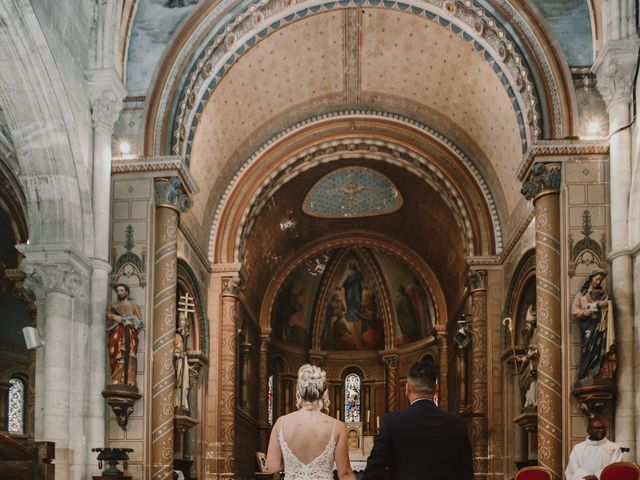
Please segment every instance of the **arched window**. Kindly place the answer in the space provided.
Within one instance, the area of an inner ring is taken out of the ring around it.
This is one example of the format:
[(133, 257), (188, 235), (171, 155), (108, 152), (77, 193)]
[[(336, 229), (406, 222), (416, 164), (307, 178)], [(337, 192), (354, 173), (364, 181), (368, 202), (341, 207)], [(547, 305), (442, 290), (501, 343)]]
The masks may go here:
[(11, 386), (9, 390), (9, 396), (8, 415), (9, 419), (8, 426), (9, 433), (24, 434), (24, 420), (25, 398), (25, 386), (23, 381), (17, 378), (11, 378), (9, 382)]
[(361, 422), (361, 417), (360, 413), (361, 405), (361, 381), (360, 376), (354, 373), (350, 373), (345, 377), (344, 386), (345, 397), (344, 400), (345, 422)]

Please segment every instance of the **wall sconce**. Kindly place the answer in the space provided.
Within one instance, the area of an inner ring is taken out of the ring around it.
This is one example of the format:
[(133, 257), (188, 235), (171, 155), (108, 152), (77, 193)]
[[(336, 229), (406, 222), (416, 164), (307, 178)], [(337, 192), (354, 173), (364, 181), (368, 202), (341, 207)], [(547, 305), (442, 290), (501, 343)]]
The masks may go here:
[(27, 349), (34, 349), (40, 347), (44, 345), (44, 341), (41, 337), (37, 329), (29, 326), (22, 329), (25, 342)]

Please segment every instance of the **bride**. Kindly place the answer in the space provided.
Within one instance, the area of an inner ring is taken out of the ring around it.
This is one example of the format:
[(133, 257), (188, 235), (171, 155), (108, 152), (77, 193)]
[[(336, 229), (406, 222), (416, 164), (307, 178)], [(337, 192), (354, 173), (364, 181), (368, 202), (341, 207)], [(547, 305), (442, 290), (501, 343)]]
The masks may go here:
[(349, 462), (346, 429), (344, 424), (327, 415), (329, 404), (326, 373), (318, 367), (306, 364), (299, 368), (296, 396), (298, 411), (279, 417), (272, 430), (267, 453), (267, 471), (272, 472), (280, 472), (284, 469), (286, 480), (333, 480), (333, 467), (335, 462), (340, 480), (356, 480)]

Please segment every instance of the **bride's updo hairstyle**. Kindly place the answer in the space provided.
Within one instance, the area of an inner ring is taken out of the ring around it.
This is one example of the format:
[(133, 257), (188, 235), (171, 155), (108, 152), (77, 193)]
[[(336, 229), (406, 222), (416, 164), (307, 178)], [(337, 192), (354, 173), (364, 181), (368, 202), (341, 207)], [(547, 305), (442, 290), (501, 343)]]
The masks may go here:
[(326, 376), (326, 372), (320, 368), (309, 364), (304, 364), (298, 371), (298, 379), (296, 395), (296, 405), (299, 410), (306, 403), (318, 402), (320, 408), (323, 412), (328, 413), (329, 405), (329, 400)]

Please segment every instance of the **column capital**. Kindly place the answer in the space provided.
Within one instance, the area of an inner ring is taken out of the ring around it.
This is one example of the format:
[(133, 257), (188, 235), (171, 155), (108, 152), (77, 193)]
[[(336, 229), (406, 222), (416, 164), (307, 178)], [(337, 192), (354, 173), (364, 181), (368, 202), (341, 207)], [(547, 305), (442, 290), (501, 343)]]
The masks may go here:
[(20, 265), (20, 269), (26, 274), (25, 287), (41, 298), (49, 292), (57, 292), (72, 296), (84, 296), (84, 286), (88, 284), (87, 280), (92, 269), (92, 262), (71, 246), (47, 245), (32, 245), (20, 244), (15, 247), (25, 256)]
[(559, 191), (561, 180), (561, 164), (557, 163), (535, 163), (526, 179), (524, 184), (521, 190), (521, 194), (528, 200), (534, 199), (540, 195), (546, 193), (555, 192)]
[(184, 212), (190, 208), (192, 204), (190, 198), (183, 187), (181, 179), (178, 176), (155, 178), (154, 185), (156, 205), (165, 207), (174, 208), (180, 212)]
[(233, 276), (233, 277), (222, 278), (222, 296), (238, 297), (243, 289), (242, 280), (240, 276)]
[(597, 88), (600, 92), (608, 108), (615, 102), (620, 101), (630, 102), (633, 85), (633, 78), (635, 71), (635, 66), (637, 59), (638, 43), (638, 39), (625, 39), (623, 40), (609, 40), (607, 44), (594, 63), (592, 70), (597, 74)]
[(465, 281), (471, 293), (478, 290), (486, 290), (487, 286), (487, 270), (470, 270), (466, 276)]
[(122, 102), (126, 95), (127, 91), (115, 69), (107, 68), (105, 69), (93, 69), (85, 71), (85, 77), (87, 79), (93, 124), (94, 128), (101, 125), (111, 131), (122, 109)]

